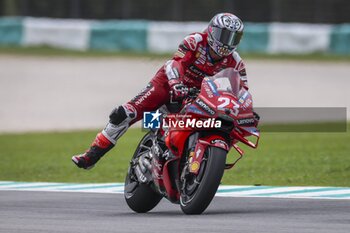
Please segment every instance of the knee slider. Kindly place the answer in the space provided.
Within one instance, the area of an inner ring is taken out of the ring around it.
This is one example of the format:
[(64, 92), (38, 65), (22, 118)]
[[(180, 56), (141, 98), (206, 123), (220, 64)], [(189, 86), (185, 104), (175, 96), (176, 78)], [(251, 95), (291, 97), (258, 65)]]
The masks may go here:
[(124, 121), (124, 120), (128, 118), (128, 117), (123, 107), (122, 106), (118, 106), (120, 107), (115, 108), (111, 113), (109, 116), (110, 122), (111, 123), (115, 125), (117, 125)]
[(113, 110), (109, 116), (110, 120), (110, 124), (111, 123), (115, 125), (118, 125), (123, 122), (125, 121), (128, 123), (136, 117), (136, 113), (134, 112), (124, 110), (126, 109), (121, 105)]

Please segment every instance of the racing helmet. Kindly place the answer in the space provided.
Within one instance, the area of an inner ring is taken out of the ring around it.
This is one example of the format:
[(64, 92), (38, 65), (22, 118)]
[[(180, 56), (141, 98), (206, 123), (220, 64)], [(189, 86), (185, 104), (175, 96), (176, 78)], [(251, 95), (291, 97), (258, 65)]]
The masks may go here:
[(209, 46), (213, 49), (215, 53), (221, 57), (227, 56), (233, 52), (236, 48), (240, 41), (243, 34), (244, 25), (242, 21), (236, 16), (230, 13), (219, 13), (212, 18), (209, 24), (207, 29), (208, 37), (208, 42)]

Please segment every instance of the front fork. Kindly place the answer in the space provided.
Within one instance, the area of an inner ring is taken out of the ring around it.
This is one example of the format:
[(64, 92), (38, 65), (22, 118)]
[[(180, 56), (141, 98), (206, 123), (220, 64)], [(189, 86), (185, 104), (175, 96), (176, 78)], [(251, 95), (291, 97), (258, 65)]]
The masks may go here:
[(230, 149), (229, 145), (222, 136), (216, 135), (210, 135), (204, 137), (198, 138), (195, 145), (194, 150), (190, 152), (189, 157), (188, 164), (189, 162), (189, 172), (193, 174), (198, 175), (198, 171), (200, 170), (201, 163), (203, 159), (204, 153), (206, 150), (208, 146), (221, 148), (222, 149), (228, 152)]
[[(188, 171), (182, 171), (181, 177), (185, 176), (184, 172), (189, 172), (197, 176), (204, 156), (204, 153), (208, 146), (218, 147), (228, 152), (230, 148), (225, 140), (222, 136), (216, 135), (212, 135), (200, 137), (198, 132), (193, 134), (188, 137), (188, 150), (183, 151), (182, 155), (189, 152), (189, 157), (187, 161), (185, 161), (185, 167), (188, 167)], [(180, 195), (180, 169), (182, 169), (181, 164), (181, 156), (172, 155), (167, 161), (164, 166), (163, 175), (163, 180), (167, 195), (169, 200), (174, 203), (178, 203)]]

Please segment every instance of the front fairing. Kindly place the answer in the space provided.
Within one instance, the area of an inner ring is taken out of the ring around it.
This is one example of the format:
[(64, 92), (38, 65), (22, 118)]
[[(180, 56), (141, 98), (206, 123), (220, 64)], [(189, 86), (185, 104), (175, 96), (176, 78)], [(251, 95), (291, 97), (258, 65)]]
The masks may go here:
[[(242, 118), (253, 118), (253, 112), (252, 114), (253, 105), (252, 96), (246, 89), (242, 87), (239, 74), (231, 68), (229, 68), (211, 77), (207, 77), (203, 79), (200, 92), (197, 98), (185, 107), (185, 111), (200, 117), (212, 117), (216, 118), (220, 117), (229, 118), (233, 120), (238, 120)], [(248, 120), (243, 122), (249, 122)]]
[[(186, 106), (186, 112), (194, 115), (194, 117), (201, 118), (213, 118), (222, 120), (227, 124), (232, 124), (230, 135), (233, 139), (234, 142), (240, 141), (252, 147), (256, 148), (259, 136), (259, 131), (256, 127), (257, 123), (253, 114), (253, 102), (252, 97), (248, 90), (243, 87), (238, 72), (232, 68), (228, 68), (211, 77), (204, 78), (201, 87), (200, 93), (194, 101)], [(255, 143), (245, 139), (250, 136), (258, 137)]]
[[(179, 115), (177, 114), (168, 115), (168, 119), (174, 119), (180, 121), (187, 117), (191, 119), (195, 118), (200, 120), (207, 119), (213, 119), (214, 124), (210, 124), (209, 130), (219, 130), (230, 138), (232, 145), (237, 149), (236, 143), (240, 141), (252, 147), (257, 147), (257, 139), (255, 143), (245, 139), (251, 136), (259, 138), (259, 132), (256, 128), (256, 122), (253, 115), (253, 102), (251, 94), (242, 86), (239, 74), (232, 68), (228, 68), (211, 77), (207, 77), (203, 79), (199, 95), (195, 98), (187, 102)], [(167, 130), (169, 134), (182, 136), (176, 137), (171, 136), (168, 138), (175, 138), (169, 141), (169, 145), (179, 145), (177, 142), (181, 141), (181, 145), (190, 133), (184, 131), (195, 131), (208, 130), (208, 128), (198, 127), (197, 125), (194, 127), (178, 127), (170, 125)], [(221, 125), (217, 127), (216, 121), (220, 121)]]

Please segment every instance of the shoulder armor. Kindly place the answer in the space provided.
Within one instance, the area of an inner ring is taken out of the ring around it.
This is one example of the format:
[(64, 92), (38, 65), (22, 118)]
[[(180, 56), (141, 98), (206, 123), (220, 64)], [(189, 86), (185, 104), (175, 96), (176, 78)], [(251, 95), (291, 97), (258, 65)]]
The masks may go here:
[(185, 46), (189, 48), (190, 50), (195, 51), (199, 42), (201, 42), (203, 39), (202, 35), (198, 34), (200, 33), (196, 33), (185, 37), (184, 42)]

